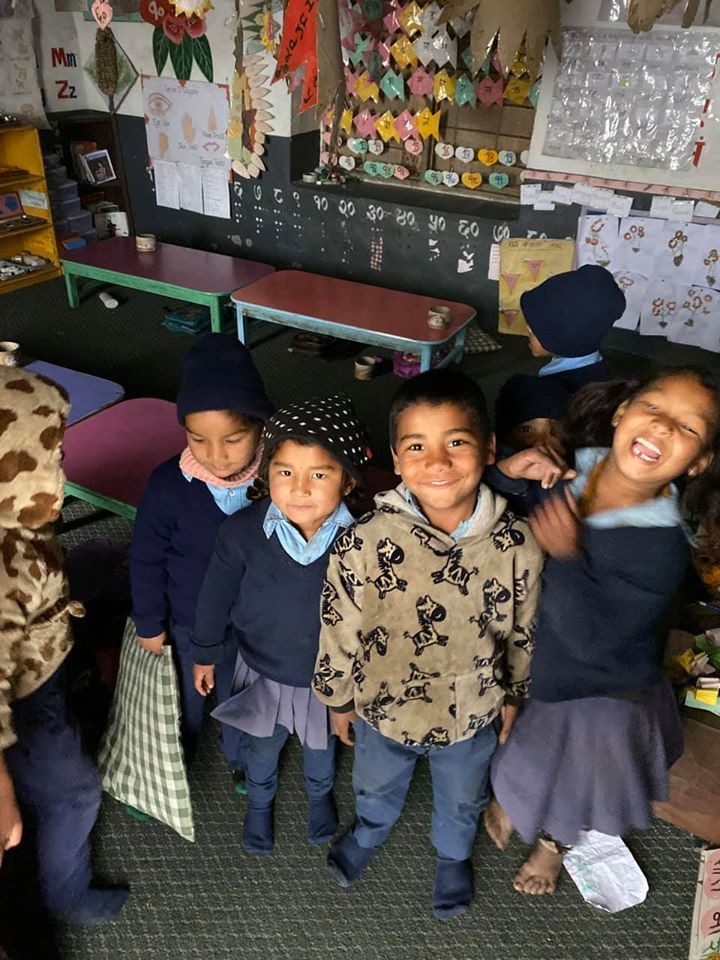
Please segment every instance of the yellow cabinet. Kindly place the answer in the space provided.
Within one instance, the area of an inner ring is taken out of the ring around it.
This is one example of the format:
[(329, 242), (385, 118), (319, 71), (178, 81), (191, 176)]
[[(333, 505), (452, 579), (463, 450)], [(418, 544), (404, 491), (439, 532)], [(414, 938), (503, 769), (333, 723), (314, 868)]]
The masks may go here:
[[(0, 282), (0, 294), (61, 276), (61, 270), (52, 220), (52, 216), (38, 132), (35, 127), (25, 124), (0, 124), (0, 171), (4, 168), (16, 167), (26, 172), (13, 177), (0, 177), (0, 194), (24, 191), (23, 211), (30, 216), (41, 218), (42, 222), (12, 231), (4, 231), (0, 221), (0, 260), (9, 258), (21, 252), (27, 252), (41, 256), (50, 261), (46, 266), (20, 276)], [(44, 195), (44, 205), (36, 206), (27, 201), (34, 193)]]

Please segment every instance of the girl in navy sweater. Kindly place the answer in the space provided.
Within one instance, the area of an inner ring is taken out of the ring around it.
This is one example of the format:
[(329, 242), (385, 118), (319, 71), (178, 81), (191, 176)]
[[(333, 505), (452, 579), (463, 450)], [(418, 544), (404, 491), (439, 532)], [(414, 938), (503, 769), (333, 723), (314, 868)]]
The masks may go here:
[[(249, 505), (248, 492), (256, 477), (262, 451), (260, 444), (262, 424), (273, 409), (247, 348), (226, 334), (209, 333), (199, 337), (185, 355), (177, 404), (178, 419), (187, 431), (188, 447), (180, 454), (159, 465), (150, 476), (136, 517), (130, 554), (130, 572), (134, 620), (140, 645), (149, 653), (160, 654), (165, 643), (172, 646), (179, 683), (182, 716), (181, 733), (187, 764), (192, 761), (203, 721), (205, 700), (194, 689), (192, 644), (196, 602), (220, 524), (229, 515)], [(232, 770), (238, 792), (243, 792), (241, 738), (226, 729), (222, 742), (223, 752)], [(230, 653), (217, 670), (218, 700), (230, 695), (235, 661)]]
[(333, 794), (335, 766), (335, 739), (330, 731), (327, 708), (312, 694), (311, 685), (319, 643), (321, 598), (329, 553), (338, 534), (354, 521), (343, 500), (360, 482), (360, 469), (366, 462), (365, 432), (346, 396), (294, 405), (274, 414), (265, 424), (264, 449), (257, 486), (259, 495), (270, 495), (223, 523), (199, 597), (195, 635), (195, 681), (197, 693), (205, 696), (216, 682), (217, 665), (226, 657), (225, 636), (233, 638), (239, 651), (234, 688), (238, 693), (215, 710), (212, 716), (245, 733), (243, 739), (249, 804), (243, 828), (243, 846), (249, 854), (270, 854), (274, 844), (273, 804), (278, 784), (278, 759), (289, 734), (296, 732), (303, 746), (305, 788), (309, 801), (308, 840), (315, 845), (331, 841), (338, 824)]
[[(536, 631), (529, 700), (506, 745), (495, 756), (492, 779), (496, 799), (485, 817), (489, 833), (502, 849), (515, 828), (525, 841), (538, 843), (514, 880), (515, 890), (530, 894), (553, 893), (565, 852), (584, 828), (615, 835), (651, 825), (651, 801), (668, 799), (668, 770), (682, 752), (681, 728), (672, 690), (661, 670), (661, 650), (653, 628), (683, 578), (689, 549), (673, 480), (688, 477), (687, 495), (706, 510), (717, 505), (720, 458), (720, 388), (716, 379), (701, 369), (683, 368), (659, 374), (607, 412), (613, 429), (612, 446), (581, 449), (576, 454), (577, 477), (562, 492), (545, 501), (530, 518), (535, 537), (548, 555)], [(608, 396), (616, 395), (616, 385), (608, 384)]]

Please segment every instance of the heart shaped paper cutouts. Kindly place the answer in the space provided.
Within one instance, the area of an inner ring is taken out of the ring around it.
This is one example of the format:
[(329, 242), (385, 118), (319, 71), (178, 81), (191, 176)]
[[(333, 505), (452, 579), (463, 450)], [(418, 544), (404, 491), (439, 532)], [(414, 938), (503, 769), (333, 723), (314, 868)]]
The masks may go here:
[(339, 164), (343, 169), (347, 171), (351, 171), (355, 168), (356, 164), (355, 158), (351, 156), (345, 155), (341, 155), (339, 159)]
[(515, 152), (510, 150), (500, 150), (498, 156), (499, 162), (505, 166), (514, 166), (517, 160), (517, 156)]
[(439, 142), (435, 146), (435, 154), (440, 158), (444, 160), (451, 159), (454, 155), (454, 149), (452, 144)]
[(423, 144), (421, 141), (414, 138), (410, 138), (404, 142), (404, 147), (407, 152), (414, 156), (420, 155), (423, 151)]
[(94, 18), (100, 29), (105, 29), (109, 24), (113, 17), (113, 10), (108, 0), (94, 0), (91, 7), (91, 11)]
[(509, 184), (509, 176), (505, 173), (491, 173), (488, 178), (488, 181), (490, 185), (498, 189), (502, 189)]
[(529, 160), (529, 151), (526, 150), (521, 152), (520, 157), (520, 162), (524, 165), (526, 166)]
[(485, 166), (492, 166), (498, 162), (498, 153), (496, 150), (482, 149), (478, 151), (478, 160)]
[(379, 139), (371, 139), (367, 141), (367, 147), (370, 153), (376, 156), (381, 154), (384, 151), (385, 145), (383, 141)]
[(380, 164), (376, 161), (365, 161), (363, 165), (363, 170), (367, 173), (372, 176), (378, 176), (379, 172)]
[(462, 174), (461, 181), (464, 186), (470, 189), (475, 189), (482, 184), (483, 180), (482, 175), (476, 172), (467, 172)]
[(379, 165), (379, 175), (385, 179), (390, 179), (394, 177), (395, 171), (395, 165), (393, 164), (384, 163)]
[(394, 167), (394, 177), (400, 180), (404, 180), (408, 178), (410, 174), (409, 168), (401, 165), (397, 164)]
[(463, 163), (469, 163), (474, 159), (475, 155), (474, 151), (471, 147), (458, 146), (455, 150), (454, 156)]
[(460, 178), (457, 172), (451, 171), (445, 171), (442, 176), (443, 184), (448, 187), (454, 187), (458, 185), (460, 181)]
[(348, 138), (347, 145), (351, 152), (357, 155), (363, 155), (367, 153), (368, 149), (368, 142), (362, 138)]
[(425, 181), (430, 184), (437, 186), (441, 185), (443, 182), (443, 175), (441, 171), (431, 170), (426, 170), (424, 176)]

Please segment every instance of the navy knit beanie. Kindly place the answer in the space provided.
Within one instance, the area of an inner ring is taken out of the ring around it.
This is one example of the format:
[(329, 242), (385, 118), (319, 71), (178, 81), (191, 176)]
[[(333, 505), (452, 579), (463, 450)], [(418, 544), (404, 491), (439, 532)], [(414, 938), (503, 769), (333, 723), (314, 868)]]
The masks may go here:
[(624, 312), (626, 307), (625, 297), (610, 272), (597, 265), (585, 265), (576, 270), (552, 276), (537, 287), (522, 294), (520, 305), (529, 327), (547, 352), (560, 357), (581, 357), (597, 351), (605, 335)]
[(179, 422), (184, 425), (185, 417), (191, 413), (214, 410), (229, 411), (264, 420), (271, 414), (274, 408), (266, 394), (262, 380), (254, 364), (249, 350), (234, 337), (221, 333), (206, 333), (198, 338), (184, 356), (180, 387), (177, 397), (177, 414)]
[(516, 427), (523, 423), (538, 418), (560, 419), (564, 416), (566, 407), (572, 394), (554, 378), (523, 375), (514, 375), (504, 383), (498, 395), (495, 407), (495, 431), (501, 439)]
[(366, 431), (356, 413), (352, 402), (348, 396), (336, 395), (326, 398), (314, 399), (291, 405), (277, 411), (266, 421), (263, 432), (264, 444), (263, 464), (259, 473), (264, 476), (266, 467), (279, 445), (286, 440), (304, 440), (324, 447), (357, 483), (362, 483), (361, 470), (368, 462), (368, 443)]

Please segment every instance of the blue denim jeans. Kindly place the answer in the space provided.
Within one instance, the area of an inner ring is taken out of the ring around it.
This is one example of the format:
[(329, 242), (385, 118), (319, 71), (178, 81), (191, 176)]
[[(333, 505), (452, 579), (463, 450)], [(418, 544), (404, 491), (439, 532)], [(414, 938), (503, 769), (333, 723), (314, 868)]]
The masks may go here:
[[(258, 737), (247, 734), (244, 735), (246, 769), (246, 782), (249, 801), (253, 806), (266, 807), (271, 805), (276, 794), (278, 785), (278, 768), (280, 754), (290, 735), (286, 728), (278, 724), (270, 737)], [(335, 760), (336, 738), (330, 735), (327, 747), (321, 750), (303, 746), (304, 784), (306, 793), (309, 799), (316, 799), (325, 796), (333, 789), (335, 776)]]

